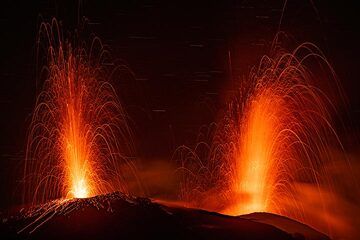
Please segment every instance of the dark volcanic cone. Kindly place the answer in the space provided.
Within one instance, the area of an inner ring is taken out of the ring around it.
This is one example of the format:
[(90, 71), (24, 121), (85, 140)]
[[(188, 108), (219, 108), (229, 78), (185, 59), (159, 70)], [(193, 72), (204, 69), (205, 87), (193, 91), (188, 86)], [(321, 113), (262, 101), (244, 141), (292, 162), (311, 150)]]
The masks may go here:
[(329, 239), (325, 236), (302, 224), (280, 216), (259, 213), (242, 217), (233, 217), (200, 210), (166, 206), (153, 202), (149, 199), (129, 196), (117, 192), (85, 199), (75, 199), (62, 201), (58, 200), (33, 208), (23, 209), (16, 214), (1, 217), (1, 239), (11, 238), (16, 239), (123, 239), (167, 238), (172, 239), (274, 239), (278, 240), (287, 239)]

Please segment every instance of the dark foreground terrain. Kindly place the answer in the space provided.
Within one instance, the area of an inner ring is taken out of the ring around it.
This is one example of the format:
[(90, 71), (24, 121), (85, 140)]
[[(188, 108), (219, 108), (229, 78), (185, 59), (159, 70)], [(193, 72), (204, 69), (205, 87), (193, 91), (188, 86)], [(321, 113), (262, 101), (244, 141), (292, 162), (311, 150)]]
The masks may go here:
[(274, 239), (278, 240), (293, 239), (329, 239), (325, 236), (307, 226), (287, 218), (267, 213), (257, 213), (236, 217), (232, 217), (206, 211), (179, 207), (172, 207), (153, 202), (146, 198), (138, 198), (124, 195), (118, 192), (86, 199), (77, 199), (62, 201), (53, 201), (35, 208), (18, 210), (11, 214), (1, 214), (0, 239), (150, 239), (261, 239)]

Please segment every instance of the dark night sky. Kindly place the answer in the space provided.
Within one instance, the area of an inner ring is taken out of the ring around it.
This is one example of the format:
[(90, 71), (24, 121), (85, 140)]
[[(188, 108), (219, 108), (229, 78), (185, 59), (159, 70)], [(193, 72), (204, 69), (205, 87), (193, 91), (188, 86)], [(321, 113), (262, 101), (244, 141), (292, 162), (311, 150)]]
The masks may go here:
[[(16, 181), (23, 156), (26, 131), (35, 100), (36, 90), (35, 42), (41, 15), (47, 20), (54, 16), (62, 22), (64, 31), (72, 31), (77, 25), (79, 13), (89, 19), (88, 28), (108, 45), (114, 57), (124, 60), (135, 73), (136, 80), (120, 82), (117, 88), (134, 123), (136, 143), (139, 156), (147, 161), (155, 159), (169, 159), (174, 148), (179, 145), (193, 142), (200, 126), (214, 121), (223, 102), (221, 98), (229, 85), (228, 51), (232, 55), (233, 76), (242, 76), (247, 74), (249, 70), (268, 49), (278, 27), (284, 1), (184, 1), (177, 3), (173, 1), (98, 1), (92, 0), (82, 1), (79, 9), (77, 1), (56, 1), (2, 1), (0, 9), (0, 85), (1, 130), (0, 145), (0, 191), (1, 197), (0, 208), (16, 203)], [(354, 128), (358, 129), (360, 117), (359, 79), (360, 31), (358, 16), (359, 10), (354, 1), (345, 3), (338, 1), (316, 0), (288, 1), (282, 21), (281, 29), (293, 37), (298, 44), (307, 41), (314, 42), (323, 50), (339, 76), (350, 102), (349, 109)]]

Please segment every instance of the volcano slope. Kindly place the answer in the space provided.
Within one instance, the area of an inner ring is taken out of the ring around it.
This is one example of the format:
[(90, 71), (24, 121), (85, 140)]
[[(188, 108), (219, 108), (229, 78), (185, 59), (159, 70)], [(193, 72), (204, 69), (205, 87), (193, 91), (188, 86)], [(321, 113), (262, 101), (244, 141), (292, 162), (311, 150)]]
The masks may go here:
[(35, 207), (24, 207), (1, 214), (0, 233), (0, 239), (114, 239), (143, 239), (154, 238), (177, 239), (261, 239), (294, 240), (307, 239), (314, 240), (329, 239), (328, 237), (303, 224), (281, 216), (265, 213), (258, 213), (236, 217), (228, 216), (206, 211), (162, 204), (146, 198), (129, 196), (118, 192), (84, 199), (57, 200)]

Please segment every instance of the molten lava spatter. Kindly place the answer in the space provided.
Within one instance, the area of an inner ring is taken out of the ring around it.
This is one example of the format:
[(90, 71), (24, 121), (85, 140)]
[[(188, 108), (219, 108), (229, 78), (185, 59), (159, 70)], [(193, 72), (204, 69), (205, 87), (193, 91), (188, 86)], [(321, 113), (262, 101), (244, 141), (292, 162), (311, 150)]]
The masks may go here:
[(276, 159), (280, 157), (280, 149), (285, 147), (283, 142), (275, 140), (280, 138), (281, 132), (286, 130), (281, 129), (282, 123), (282, 118), (284, 115), (284, 104), (281, 98), (277, 99), (269, 89), (253, 99), (252, 99), (246, 111), (246, 116), (241, 123), (241, 139), (239, 139), (239, 151), (237, 156), (235, 156), (237, 162), (236, 165), (236, 178), (234, 186), (234, 194), (239, 196), (239, 200), (233, 210), (235, 212), (246, 213), (270, 211), (269, 207), (273, 192), (276, 178), (272, 173), (277, 172)]
[[(307, 207), (293, 198), (297, 195), (295, 188), (296, 182), (310, 182), (319, 187), (323, 184), (332, 185), (331, 181), (326, 174), (322, 175), (325, 163), (332, 160), (323, 154), (331, 150), (331, 141), (341, 147), (341, 145), (332, 125), (332, 116), (336, 111), (335, 106), (323, 92), (314, 86), (315, 80), (309, 70), (303, 65), (309, 57), (318, 57), (317, 48), (311, 44), (304, 44), (290, 54), (281, 54), (273, 59), (265, 57), (256, 72), (250, 74), (249, 82), (253, 84), (238, 98), (234, 101), (233, 105), (237, 106), (235, 111), (230, 109), (229, 122), (231, 129), (229, 139), (234, 143), (225, 159), (231, 166), (230, 189), (228, 195), (232, 202), (227, 208), (226, 212), (235, 215), (266, 211), (287, 215), (296, 219), (309, 221), (304, 212)], [(331, 68), (325, 60), (321, 59), (324, 68), (328, 68), (329, 73), (326, 77), (336, 81)], [(299, 57), (306, 52), (304, 59)], [(320, 191), (318, 198), (323, 199)]]
[[(45, 43), (44, 50), (47, 55), (45, 66), (42, 71), (44, 79), (43, 88), (38, 97), (29, 132), (26, 156), (24, 181), (25, 185), (24, 194), (24, 201), (38, 203), (57, 198), (84, 198), (117, 190), (124, 192), (128, 192), (127, 180), (136, 182), (136, 173), (134, 165), (129, 159), (133, 159), (133, 149), (130, 130), (127, 124), (127, 118), (110, 80), (116, 69), (109, 69), (107, 62), (111, 60), (105, 51), (99, 39), (95, 38), (88, 50), (78, 43), (76, 38), (73, 42), (69, 40), (64, 41), (55, 19), (49, 24), (45, 23), (41, 25), (40, 31), (39, 44)], [(42, 49), (40, 44), (39, 49), (39, 55)]]
[[(174, 155), (181, 165), (179, 172), (182, 181), (180, 185), (180, 196), (187, 206), (203, 208), (231, 215), (238, 215), (256, 212), (270, 212), (287, 216), (305, 223), (333, 236), (344, 235), (346, 225), (351, 225), (352, 219), (344, 217), (346, 208), (340, 208), (338, 213), (332, 211), (336, 203), (340, 201), (341, 190), (335, 188), (335, 181), (328, 169), (334, 162), (332, 151), (339, 148), (340, 158), (349, 173), (351, 173), (340, 139), (335, 130), (334, 123), (337, 118), (338, 106), (343, 104), (342, 93), (333, 70), (319, 49), (311, 43), (304, 43), (290, 53), (276, 48), (272, 57), (264, 56), (258, 66), (252, 70), (248, 78), (242, 81), (228, 105), (227, 111), (214, 131), (208, 130), (201, 132), (200, 137), (209, 136), (209, 140), (200, 139), (195, 148), (179, 147)], [(327, 90), (327, 94), (316, 85), (320, 82), (332, 86)]]

